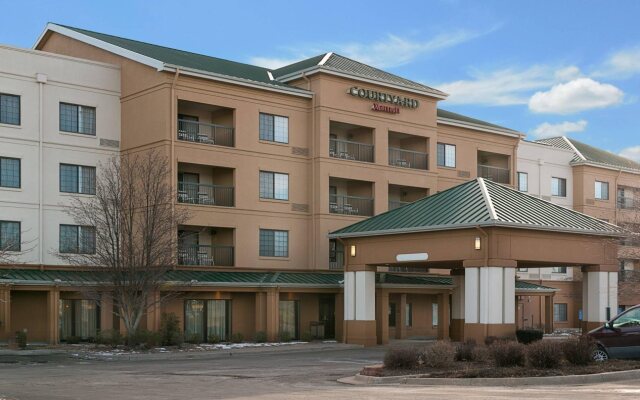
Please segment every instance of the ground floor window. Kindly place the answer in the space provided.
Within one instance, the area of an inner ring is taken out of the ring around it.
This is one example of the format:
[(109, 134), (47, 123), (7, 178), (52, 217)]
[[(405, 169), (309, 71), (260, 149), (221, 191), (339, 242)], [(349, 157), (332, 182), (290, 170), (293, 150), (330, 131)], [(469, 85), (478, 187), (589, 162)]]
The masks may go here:
[(394, 303), (390, 303), (389, 306), (389, 327), (391, 327), (395, 328), (396, 326), (396, 304)]
[(438, 326), (438, 303), (432, 303), (432, 326)]
[(295, 300), (280, 300), (279, 305), (279, 330), (280, 334), (288, 334), (291, 339), (299, 339), (299, 303)]
[(71, 339), (84, 340), (90, 340), (95, 338), (99, 329), (99, 308), (95, 302), (91, 300), (76, 300), (60, 299), (59, 321), (60, 341), (66, 341)]
[(225, 341), (229, 340), (230, 334), (230, 301), (226, 300), (185, 300), (185, 310), (184, 327), (185, 337), (188, 341), (201, 342), (212, 342)]
[(565, 303), (556, 303), (553, 305), (554, 309), (554, 322), (566, 322), (567, 320), (567, 304)]
[(405, 312), (405, 324), (407, 327), (411, 327), (412, 325), (412, 303), (406, 303)]

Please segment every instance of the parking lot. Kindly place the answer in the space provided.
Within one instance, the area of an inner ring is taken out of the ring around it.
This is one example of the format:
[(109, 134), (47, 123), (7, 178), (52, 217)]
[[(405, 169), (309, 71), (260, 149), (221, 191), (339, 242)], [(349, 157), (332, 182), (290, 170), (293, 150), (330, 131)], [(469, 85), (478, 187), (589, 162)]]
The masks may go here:
[(335, 381), (339, 378), (355, 374), (361, 367), (382, 361), (385, 348), (357, 348), (336, 346), (322, 349), (301, 346), (267, 351), (219, 351), (202, 354), (163, 355), (159, 357), (142, 356), (130, 359), (125, 356), (95, 360), (71, 358), (67, 355), (31, 360), (0, 359), (0, 399), (32, 400), (87, 399), (95, 400), (136, 399), (349, 399), (383, 398), (387, 400), (420, 398), (459, 399), (462, 394), (468, 399), (522, 398), (539, 399), (579, 399), (638, 398), (640, 394), (640, 382), (630, 382), (571, 387), (503, 388), (421, 387), (369, 387), (344, 385)]

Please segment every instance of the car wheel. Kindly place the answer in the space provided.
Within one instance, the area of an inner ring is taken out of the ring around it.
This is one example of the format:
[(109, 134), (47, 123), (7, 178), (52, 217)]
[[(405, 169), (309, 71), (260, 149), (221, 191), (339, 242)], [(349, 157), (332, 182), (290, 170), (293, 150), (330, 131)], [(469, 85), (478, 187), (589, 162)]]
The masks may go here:
[(608, 353), (602, 348), (598, 347), (592, 354), (592, 359), (597, 362), (601, 362), (606, 361), (609, 359)]

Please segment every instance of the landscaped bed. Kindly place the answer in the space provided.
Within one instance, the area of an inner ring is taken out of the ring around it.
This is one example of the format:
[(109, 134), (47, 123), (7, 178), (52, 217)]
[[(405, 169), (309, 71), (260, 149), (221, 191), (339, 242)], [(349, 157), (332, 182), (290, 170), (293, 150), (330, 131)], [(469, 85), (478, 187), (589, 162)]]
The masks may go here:
[(492, 339), (483, 344), (477, 344), (473, 341), (457, 344), (444, 341), (439, 341), (421, 348), (409, 347), (391, 348), (386, 354), (383, 366), (365, 368), (360, 375), (384, 377), (393, 376), (411, 376), (415, 378), (510, 378), (584, 375), (640, 369), (640, 360), (610, 360), (598, 362), (593, 360), (593, 354), (597, 348), (593, 340), (586, 336), (570, 339), (542, 339), (542, 334), (526, 332), (518, 337), (519, 341), (512, 339)]

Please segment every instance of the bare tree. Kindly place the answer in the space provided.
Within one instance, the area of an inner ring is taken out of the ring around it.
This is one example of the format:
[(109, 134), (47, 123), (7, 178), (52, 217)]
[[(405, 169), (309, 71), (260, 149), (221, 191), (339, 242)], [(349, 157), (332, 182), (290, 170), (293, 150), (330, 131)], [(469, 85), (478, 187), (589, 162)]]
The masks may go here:
[(85, 291), (96, 300), (110, 298), (114, 306), (114, 314), (122, 319), (127, 335), (135, 333), (144, 314), (150, 309), (166, 299), (166, 294), (159, 298), (155, 294), (160, 292), (165, 284), (164, 277), (167, 271), (176, 265), (177, 226), (187, 220), (187, 212), (173, 208), (174, 194), (171, 187), (168, 159), (155, 149), (141, 153), (113, 157), (107, 164), (100, 165), (95, 184), (95, 196), (74, 196), (67, 212), (81, 228), (78, 234), (77, 247), (70, 250), (72, 254), (59, 252), (59, 256), (72, 264), (93, 267), (99, 277), (97, 286)]

